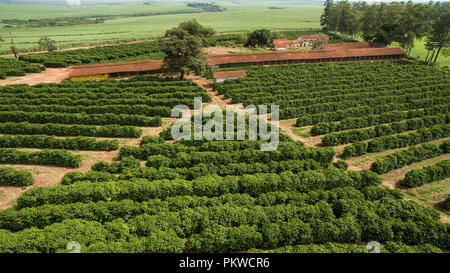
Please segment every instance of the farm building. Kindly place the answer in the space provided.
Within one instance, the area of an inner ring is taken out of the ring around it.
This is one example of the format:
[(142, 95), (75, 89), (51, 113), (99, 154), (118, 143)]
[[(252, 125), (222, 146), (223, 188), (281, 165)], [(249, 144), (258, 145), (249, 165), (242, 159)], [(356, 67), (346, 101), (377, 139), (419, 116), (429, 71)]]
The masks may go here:
[(246, 71), (242, 70), (238, 70), (236, 71), (231, 71), (217, 72), (213, 73), (215, 83), (219, 83), (224, 81), (227, 79), (232, 79), (241, 78), (246, 76)]
[(355, 48), (357, 49), (352, 49), (337, 51), (328, 51), (316, 50), (306, 51), (270, 52), (247, 53), (235, 54), (222, 54), (209, 56), (206, 63), (208, 67), (216, 67), (223, 68), (242, 65), (276, 65), (283, 64), (306, 63), (333, 62), (358, 61), (377, 60), (396, 60), (405, 58), (406, 54), (405, 51), (399, 48)]
[[(383, 60), (396, 60), (406, 58), (406, 52), (399, 48), (374, 48), (368, 43), (347, 43), (349, 44), (331, 45), (323, 45), (321, 50), (297, 51), (277, 51), (250, 53), (228, 54), (208, 55), (206, 63), (209, 68), (224, 68), (243, 65), (273, 65), (303, 63), (335, 62), (358, 61)], [(150, 74), (158, 74), (162, 72), (163, 61), (159, 60), (147, 60), (142, 61), (74, 66), (70, 67), (69, 78), (74, 81), (81, 80), (94, 80), (127, 77)], [(234, 73), (215, 75), (216, 82), (219, 82), (229, 78), (245, 76), (240, 72), (233, 71)]]
[(139, 61), (116, 63), (99, 64), (91, 65), (84, 65), (74, 66), (70, 67), (69, 77), (71, 81), (86, 80), (96, 80), (112, 78), (117, 78), (160, 73), (163, 63), (161, 60), (146, 60), (144, 61)]
[(279, 39), (274, 39), (270, 45), (270, 49), (277, 51), (282, 51), (288, 49), (302, 47), (311, 46), (317, 43), (323, 44), (327, 44), (329, 40), (329, 36), (325, 34), (318, 34), (316, 35), (309, 35), (301, 36), (296, 40), (289, 40), (285, 38)]
[(338, 51), (351, 49), (366, 48), (384, 48), (386, 47), (382, 44), (378, 44), (374, 42), (348, 42), (350, 43), (331, 44), (327, 44), (321, 45), (314, 50), (331, 51)]
[(302, 45), (303, 47), (308, 46), (312, 46), (317, 43), (323, 44), (327, 44), (329, 40), (329, 36), (325, 34), (316, 34), (314, 35), (308, 35), (300, 36), (298, 39), (298, 40)]
[(276, 51), (281, 51), (292, 48), (297, 48), (302, 46), (302, 44), (297, 40), (279, 39), (274, 39), (270, 45), (270, 48)]

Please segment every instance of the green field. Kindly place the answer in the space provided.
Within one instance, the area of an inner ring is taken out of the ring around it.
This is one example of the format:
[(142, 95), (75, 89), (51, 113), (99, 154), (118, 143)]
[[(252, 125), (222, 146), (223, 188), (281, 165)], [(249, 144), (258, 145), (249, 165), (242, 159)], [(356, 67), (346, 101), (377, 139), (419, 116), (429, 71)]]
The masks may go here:
[[(423, 40), (417, 40), (414, 47), (411, 52), (411, 56), (417, 58), (421, 61), (425, 61), (424, 60), (427, 54), (427, 51), (424, 44), (425, 43), (425, 39), (421, 39)], [(450, 68), (450, 56), (444, 56), (441, 51), (438, 57), (437, 64), (444, 66), (449, 66)], [(399, 45), (393, 42), (392, 47), (399, 47)]]
[(153, 12), (158, 13), (165, 12), (184, 11), (188, 12), (199, 11), (195, 8), (188, 7), (183, 3), (155, 3), (151, 5), (146, 5), (142, 3), (127, 4), (105, 5), (75, 6), (59, 6), (37, 5), (15, 5), (3, 3), (0, 3), (0, 9), (1, 19), (38, 19), (47, 18), (70, 17), (92, 16), (121, 15), (141, 13), (149, 13)]
[[(272, 4), (246, 4), (220, 3), (221, 6), (226, 7), (228, 11), (215, 13), (176, 14), (140, 17), (132, 17), (107, 20), (102, 24), (96, 24), (56, 27), (30, 28), (5, 28), (0, 23), (0, 35), (7, 38), (12, 30), (18, 48), (22, 50), (36, 49), (38, 39), (42, 36), (48, 36), (57, 41), (57, 47), (66, 47), (122, 41), (145, 39), (161, 35), (168, 29), (183, 21), (196, 18), (201, 24), (214, 28), (217, 32), (230, 32), (266, 28), (274, 30), (279, 29), (319, 28), (319, 18), (322, 11), (322, 6), (286, 5), (284, 9), (273, 10), (268, 8)], [(154, 11), (156, 12), (185, 9), (192, 10), (181, 3), (156, 3), (152, 5), (137, 4), (123, 5), (78, 7), (28, 6), (17, 6), (0, 4), (0, 18), (15, 18), (20, 19), (49, 17), (107, 15)], [(0, 51), (8, 50), (7, 44), (3, 43)], [(40, 9), (37, 13), (35, 9)]]

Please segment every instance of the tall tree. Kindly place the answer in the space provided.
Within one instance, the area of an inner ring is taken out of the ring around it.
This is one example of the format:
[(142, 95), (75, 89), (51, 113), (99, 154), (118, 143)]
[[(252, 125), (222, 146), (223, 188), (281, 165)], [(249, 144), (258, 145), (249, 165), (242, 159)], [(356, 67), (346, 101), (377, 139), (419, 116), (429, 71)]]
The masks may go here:
[(431, 22), (430, 18), (433, 13), (433, 9), (429, 5), (421, 4), (413, 4), (412, 2), (408, 2), (405, 7), (401, 12), (398, 21), (399, 27), (401, 31), (402, 35), (398, 37), (398, 41), (401, 47), (405, 49), (408, 55), (410, 54), (411, 50), (414, 46), (414, 41), (417, 39), (421, 39), (426, 33), (428, 29)]
[(16, 60), (20, 59), (19, 58), (19, 53), (17, 47), (16, 48), (15, 44), (11, 31), (10, 34), (10, 38), (11, 44), (10, 48), (15, 57)]
[(359, 31), (359, 13), (358, 9), (353, 7), (348, 1), (344, 0), (345, 1), (340, 1), (337, 5), (337, 11), (338, 17), (337, 28), (336, 30), (346, 35), (356, 35)]
[(185, 30), (190, 34), (198, 37), (201, 38), (203, 43), (206, 44), (206, 40), (214, 35), (215, 33), (214, 29), (212, 28), (205, 27), (201, 25), (194, 19), (192, 19), (192, 20), (180, 23), (179, 26), (180, 28)]
[(442, 12), (438, 18), (432, 23), (431, 30), (427, 36), (427, 50), (431, 50), (433, 46), (432, 45), (433, 41), (438, 43), (438, 48), (433, 61), (436, 62), (439, 55), (442, 50), (445, 54), (445, 55), (449, 54), (450, 46), (450, 35), (449, 31), (450, 21), (450, 10), (447, 9)]
[(254, 47), (258, 46), (262, 47), (267, 46), (270, 44), (271, 40), (271, 34), (269, 30), (265, 29), (259, 29), (261, 30), (256, 30), (252, 32), (249, 36), (245, 45), (246, 46)]
[(166, 55), (163, 68), (170, 74), (178, 73), (181, 80), (192, 71), (196, 74), (201, 74), (205, 68), (205, 55), (203, 51), (203, 47), (207, 38), (213, 35), (214, 31), (211, 29), (205, 28), (194, 21), (184, 22), (178, 26), (166, 31), (165, 35), (160, 39), (158, 41)]
[(38, 42), (40, 48), (45, 49), (49, 52), (55, 51), (57, 49), (55, 41), (48, 37), (41, 37)]
[(324, 3), (324, 10), (320, 18), (320, 25), (326, 30), (330, 30), (330, 19), (332, 15), (332, 9), (334, 5), (334, 4), (333, 0), (326, 0)]

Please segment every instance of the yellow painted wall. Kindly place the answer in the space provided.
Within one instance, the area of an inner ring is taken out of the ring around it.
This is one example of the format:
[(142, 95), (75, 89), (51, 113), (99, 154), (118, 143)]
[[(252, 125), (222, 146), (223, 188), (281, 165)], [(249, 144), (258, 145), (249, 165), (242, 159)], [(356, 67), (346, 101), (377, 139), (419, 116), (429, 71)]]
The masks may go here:
[(98, 75), (94, 75), (78, 76), (74, 76), (70, 78), (71, 81), (75, 81), (92, 80), (99, 80), (108, 79), (108, 74), (96, 74)]

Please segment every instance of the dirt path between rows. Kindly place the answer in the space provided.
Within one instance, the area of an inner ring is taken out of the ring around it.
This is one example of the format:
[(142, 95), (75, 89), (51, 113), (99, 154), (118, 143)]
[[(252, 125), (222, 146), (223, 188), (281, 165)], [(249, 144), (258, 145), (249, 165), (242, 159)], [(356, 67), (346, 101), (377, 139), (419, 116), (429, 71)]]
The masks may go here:
[[(159, 127), (141, 127), (143, 133), (140, 138), (116, 138), (119, 142), (119, 149), (117, 150), (107, 152), (103, 151), (71, 151), (71, 152), (82, 156), (82, 166), (78, 169), (50, 166), (27, 165), (13, 164), (1, 164), (1, 166), (10, 167), (16, 169), (27, 170), (31, 172), (35, 183), (28, 187), (24, 188), (8, 186), (0, 186), (0, 210), (15, 206), (17, 198), (24, 192), (36, 187), (48, 187), (58, 184), (66, 173), (75, 171), (80, 172), (86, 172), (90, 170), (93, 164), (101, 160), (106, 161), (110, 163), (118, 157), (120, 147), (127, 145), (132, 146), (138, 146), (143, 136), (159, 136), (160, 132), (172, 124), (177, 119), (169, 118), (163, 118), (163, 125)], [(20, 149), (23, 150), (41, 150), (39, 149)], [(101, 140), (105, 138), (97, 138)]]

